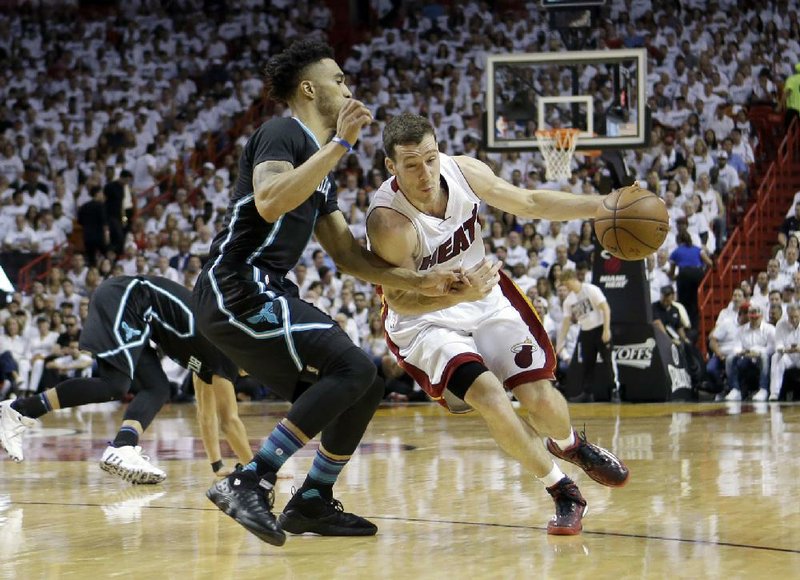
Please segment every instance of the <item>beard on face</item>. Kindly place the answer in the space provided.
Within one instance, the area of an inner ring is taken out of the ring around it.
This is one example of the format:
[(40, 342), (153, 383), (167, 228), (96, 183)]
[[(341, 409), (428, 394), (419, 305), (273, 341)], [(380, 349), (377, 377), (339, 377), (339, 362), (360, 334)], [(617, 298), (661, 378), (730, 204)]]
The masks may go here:
[(325, 119), (328, 126), (332, 128), (336, 128), (338, 120), (339, 113), (345, 101), (333, 97), (323, 92), (320, 95), (317, 107), (320, 114)]

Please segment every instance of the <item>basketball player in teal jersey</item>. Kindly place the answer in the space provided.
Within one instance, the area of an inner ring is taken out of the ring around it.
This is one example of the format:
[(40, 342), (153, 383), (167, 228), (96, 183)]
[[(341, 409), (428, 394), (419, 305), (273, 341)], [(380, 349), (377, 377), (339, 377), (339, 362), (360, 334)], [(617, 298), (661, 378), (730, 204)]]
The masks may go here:
[[(360, 136), (361, 129), (373, 120), (367, 108), (352, 97), (330, 47), (315, 41), (299, 41), (268, 62), (266, 82), (274, 99), (288, 103), (294, 116), (274, 118), (264, 123), (249, 139), (241, 155), (239, 177), (228, 211), (226, 227), (214, 239), (208, 261), (193, 291), (200, 330), (244, 370), (293, 405), (286, 416), (269, 435), (251, 463), (214, 485), (207, 493), (209, 499), (241, 525), (268, 543), (283, 545), (286, 532), (328, 535), (374, 535), (378, 527), (360, 516), (345, 511), (333, 495), (333, 486), (359, 443), (385, 391), (371, 360), (328, 315), (300, 299), (297, 286), (285, 276), (297, 263), (313, 234), (342, 271), (367, 281), (433, 295), (445, 295), (460, 277), (454, 272), (417, 272), (391, 266), (362, 248), (354, 238), (337, 204), (335, 180), (331, 172)], [(278, 521), (272, 512), (276, 476), (283, 463), (319, 433), (321, 442), (305, 482), (289, 501)]]
[[(119, 276), (104, 281), (95, 292), (90, 303), (88, 316), (80, 335), (79, 350), (93, 354), (97, 362), (97, 376), (88, 378), (71, 378), (38, 395), (0, 403), (0, 445), (17, 461), (23, 460), (22, 439), (25, 430), (35, 424), (35, 419), (53, 410), (122, 399), (135, 383), (138, 392), (125, 411), (122, 426), (113, 441), (104, 452), (100, 465), (102, 469), (132, 483), (145, 484), (159, 483), (166, 478), (166, 473), (149, 462), (138, 445), (140, 436), (169, 398), (170, 385), (161, 365), (160, 355), (149, 343), (154, 342), (162, 353), (193, 373), (203, 384), (201, 388), (230, 388), (238, 373), (237, 367), (218, 349), (199, 333), (190, 307), (191, 293), (185, 287), (164, 278), (145, 276), (139, 277)], [(247, 439), (243, 426), (239, 420), (231, 432), (235, 449), (249, 457)], [(216, 413), (216, 408), (203, 408), (203, 414)]]

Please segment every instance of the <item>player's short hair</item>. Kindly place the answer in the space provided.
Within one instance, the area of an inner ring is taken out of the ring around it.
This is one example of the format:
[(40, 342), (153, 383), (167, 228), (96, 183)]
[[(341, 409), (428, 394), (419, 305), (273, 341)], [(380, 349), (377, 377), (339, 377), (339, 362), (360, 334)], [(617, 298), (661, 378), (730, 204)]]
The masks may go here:
[(282, 102), (287, 102), (298, 86), (307, 67), (327, 58), (334, 59), (333, 49), (325, 43), (311, 39), (295, 41), (286, 49), (269, 60), (265, 68), (266, 84), (270, 98)]
[(385, 126), (383, 133), (383, 145), (386, 156), (394, 161), (395, 149), (397, 145), (415, 145), (420, 143), (426, 135), (436, 135), (433, 127), (425, 117), (408, 113), (404, 113), (390, 119)]

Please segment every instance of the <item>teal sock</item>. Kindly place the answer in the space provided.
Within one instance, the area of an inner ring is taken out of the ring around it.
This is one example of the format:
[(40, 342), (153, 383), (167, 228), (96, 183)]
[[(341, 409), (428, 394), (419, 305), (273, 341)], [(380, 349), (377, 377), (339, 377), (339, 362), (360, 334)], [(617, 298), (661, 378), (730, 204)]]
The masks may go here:
[(308, 474), (307, 478), (303, 485), (303, 491), (301, 495), (305, 499), (309, 499), (313, 497), (322, 497), (322, 492), (327, 496), (332, 495), (332, 487), (335, 483), (339, 475), (349, 460), (349, 459), (338, 460), (333, 458), (328, 455), (321, 448), (317, 450), (311, 469)]
[(291, 430), (281, 423), (279, 423), (263, 444), (250, 463), (243, 468), (247, 470), (254, 470), (257, 474), (262, 475), (269, 472), (276, 473), (285, 462), (295, 453), (305, 445)]

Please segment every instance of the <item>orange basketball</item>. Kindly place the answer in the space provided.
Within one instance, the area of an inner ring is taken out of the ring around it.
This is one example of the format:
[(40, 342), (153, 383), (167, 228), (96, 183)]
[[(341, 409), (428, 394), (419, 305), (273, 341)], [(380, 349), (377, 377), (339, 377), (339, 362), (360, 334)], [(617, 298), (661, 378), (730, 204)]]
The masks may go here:
[(636, 185), (632, 185), (615, 190), (604, 199), (596, 214), (594, 224), (595, 232), (600, 243), (609, 253), (623, 260), (640, 260), (657, 251), (664, 241), (669, 231), (669, 216), (664, 202), (654, 194)]

